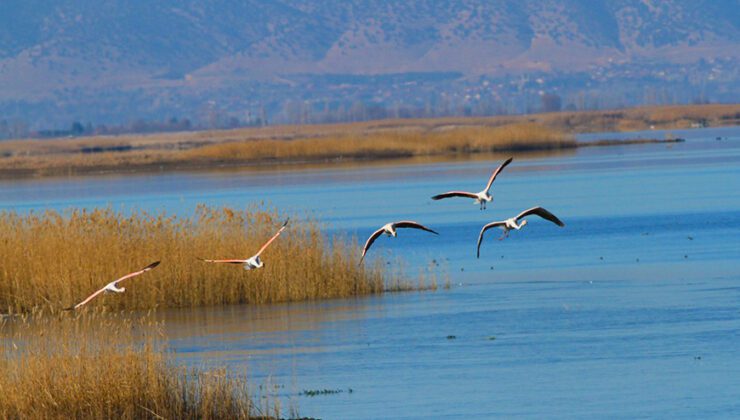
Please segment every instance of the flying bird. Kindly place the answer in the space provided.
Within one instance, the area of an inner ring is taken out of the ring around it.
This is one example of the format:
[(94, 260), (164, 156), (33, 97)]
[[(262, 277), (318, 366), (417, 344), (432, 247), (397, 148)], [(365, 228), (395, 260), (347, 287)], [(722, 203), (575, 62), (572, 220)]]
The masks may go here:
[(361, 264), (368, 250), (376, 240), (376, 239), (384, 233), (388, 236), (396, 237), (397, 233), (396, 229), (401, 228), (408, 228), (419, 229), (438, 235), (437, 232), (413, 221), (400, 221), (386, 224), (372, 234), (365, 243), (360, 261)]
[(200, 259), (205, 262), (216, 263), (242, 264), (245, 270), (250, 270), (260, 268), (264, 266), (264, 262), (260, 258), (260, 256), (268, 247), (287, 227), (289, 220), (288, 218), (280, 228), (259, 250), (256, 254), (249, 258), (245, 259), (230, 259), (218, 260)]
[(452, 191), (436, 195), (431, 198), (434, 200), (438, 200), (453, 197), (463, 197), (472, 198), (476, 204), (479, 204), (481, 210), (485, 209), (488, 202), (492, 202), (493, 198), (489, 191), (498, 174), (514, 159), (510, 157), (495, 170), (493, 172), (484, 190), (477, 193), (466, 192), (464, 191)]
[(118, 287), (117, 283), (122, 281), (142, 274), (146, 272), (151, 270), (159, 265), (161, 261), (157, 261), (152, 263), (144, 268), (138, 271), (128, 274), (109, 283), (105, 286), (98, 290), (81, 302), (73, 306), (74, 307), (65, 308), (65, 310), (74, 310), (86, 304), (97, 296), (102, 293), (110, 292), (117, 293), (122, 293), (126, 291), (125, 287)]
[(497, 239), (502, 240), (509, 236), (510, 229), (519, 230), (527, 224), (527, 220), (521, 220), (530, 215), (536, 215), (561, 227), (566, 225), (554, 215), (544, 208), (538, 206), (526, 210), (514, 217), (501, 221), (492, 222), (484, 226), (480, 232), (477, 245), (477, 256), (479, 259), (480, 253), (480, 248), (484, 233), (490, 228), (499, 227), (503, 230), (502, 236)]

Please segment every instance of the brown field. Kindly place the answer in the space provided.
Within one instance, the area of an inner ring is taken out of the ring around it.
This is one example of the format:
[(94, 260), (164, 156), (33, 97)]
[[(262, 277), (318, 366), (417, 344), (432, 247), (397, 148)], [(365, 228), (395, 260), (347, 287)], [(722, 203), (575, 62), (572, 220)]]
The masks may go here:
[(0, 142), (0, 177), (15, 177), (83, 174), (109, 172), (153, 171), (187, 169), (205, 169), (222, 166), (280, 165), (301, 162), (333, 163), (351, 160), (373, 160), (417, 156), (451, 156), (474, 153), (524, 151), (570, 148), (577, 146), (572, 137), (573, 133), (585, 132), (688, 128), (700, 121), (712, 126), (740, 124), (740, 104), (706, 105), (646, 107), (607, 111), (565, 112), (514, 116), (389, 120), (344, 124), (292, 126), (273, 126), (258, 128), (144, 135), (105, 136), (47, 140), (21, 140)]
[(99, 314), (88, 316), (67, 315), (58, 317), (32, 316), (0, 323), (0, 419), (26, 419), (110, 418), (123, 419), (153, 418), (189, 419), (280, 418), (280, 402), (268, 399), (260, 400), (250, 393), (244, 374), (230, 373), (223, 369), (209, 370), (176, 366), (173, 355), (163, 349), (159, 332), (162, 327), (145, 320)]
[(285, 218), (274, 212), (251, 209), (240, 212), (226, 208), (214, 209), (200, 206), (195, 217), (184, 219), (158, 214), (135, 213), (127, 216), (105, 209), (90, 211), (75, 211), (62, 215), (52, 211), (22, 215), (0, 212), (0, 313), (26, 313), (36, 310), (54, 312), (77, 303), (109, 282), (159, 259), (163, 262), (153, 270), (123, 283), (127, 292), (101, 295), (83, 308), (101, 306), (115, 310), (248, 303), (264, 303), (344, 297), (436, 286), (433, 278), (428, 285), (413, 285), (398, 273), (386, 274), (385, 265), (380, 259), (359, 266), (360, 247), (355, 240), (333, 237), (331, 245), (316, 222), (292, 220), (288, 228), (262, 255), (265, 267), (247, 272), (240, 265), (204, 263), (197, 258), (246, 258), (254, 254)]

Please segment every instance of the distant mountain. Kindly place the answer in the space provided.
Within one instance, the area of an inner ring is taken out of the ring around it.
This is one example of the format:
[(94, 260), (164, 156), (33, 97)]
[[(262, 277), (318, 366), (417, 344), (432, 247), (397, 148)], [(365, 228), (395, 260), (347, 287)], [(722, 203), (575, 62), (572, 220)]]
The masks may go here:
[[(66, 118), (82, 118), (89, 113), (110, 121), (143, 118), (124, 104), (115, 104), (107, 114), (99, 109), (112, 104), (95, 98), (111, 95), (129, 103), (154, 102), (146, 111), (171, 115), (210, 106), (236, 92), (257, 94), (273, 86), (294, 87), (299, 94), (292, 100), (310, 100), (313, 94), (330, 98), (331, 91), (312, 91), (313, 76), (340, 75), (374, 76), (413, 73), (459, 74), (459, 78), (498, 77), (526, 74), (569, 74), (619, 66), (687, 66), (718, 61), (731, 68), (740, 59), (740, 0), (443, 0), (431, 1), (379, 0), (375, 1), (347, 0), (306, 1), (302, 0), (163, 0), (4, 0), (0, 5), (0, 116), (22, 117), (25, 109), (35, 120), (46, 112), (60, 112)], [(275, 98), (268, 94), (261, 103), (291, 100), (290, 96)]]

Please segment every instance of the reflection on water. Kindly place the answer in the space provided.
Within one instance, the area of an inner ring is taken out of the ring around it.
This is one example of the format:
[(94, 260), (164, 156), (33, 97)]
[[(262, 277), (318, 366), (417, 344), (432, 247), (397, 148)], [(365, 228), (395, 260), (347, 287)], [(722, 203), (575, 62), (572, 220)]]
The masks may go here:
[[(49, 206), (63, 208), (74, 205), (156, 209), (185, 214), (199, 204), (242, 206), (263, 200), (290, 212), (311, 214), (325, 221), (330, 230), (364, 237), (386, 221), (412, 218), (441, 232), (438, 238), (410, 232), (379, 239), (371, 252), (404, 259), (412, 271), (438, 260), (454, 286), (449, 290), (320, 302), (185, 309), (160, 312), (172, 347), (184, 363), (226, 364), (235, 369), (247, 368), (255, 383), (279, 383), (282, 395), (297, 402), (301, 414), (325, 418), (534, 417), (566, 416), (571, 417), (738, 417), (740, 411), (740, 271), (740, 128), (673, 132), (688, 140), (680, 144), (578, 149), (572, 154), (516, 158), (494, 185), (494, 203), (484, 212), (466, 200), (431, 201), (429, 196), (448, 189), (481, 187), (502, 157), (486, 160), (260, 173), (251, 171), (0, 183), (0, 207), (25, 210)], [(475, 259), (475, 243), (480, 226), (539, 203), (565, 220), (564, 230), (537, 219), (505, 241), (488, 238), (481, 249), (482, 259)], [(311, 397), (299, 395), (303, 390), (352, 388), (353, 392)]]

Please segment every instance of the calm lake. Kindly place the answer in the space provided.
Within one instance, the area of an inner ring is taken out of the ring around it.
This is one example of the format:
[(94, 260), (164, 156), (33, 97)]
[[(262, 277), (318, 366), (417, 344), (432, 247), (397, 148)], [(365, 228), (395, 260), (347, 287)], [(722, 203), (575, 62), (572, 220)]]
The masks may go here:
[[(386, 222), (411, 218), (438, 231), (440, 235), (401, 229), (397, 238), (379, 238), (370, 253), (401, 264), (408, 275), (431, 270), (451, 288), (326, 302), (171, 310), (159, 314), (165, 320), (170, 346), (184, 363), (220, 365), (247, 372), (252, 382), (267, 388), (260, 392), (281, 398), (283, 408), (296, 407), (301, 415), (331, 419), (360, 418), (610, 417), (659, 417), (724, 418), (740, 416), (740, 127), (675, 131), (669, 134), (687, 139), (684, 143), (588, 148), (546, 155), (518, 155), (493, 184), (494, 202), (483, 212), (468, 199), (430, 200), (432, 195), (453, 189), (479, 191), (505, 155), (438, 163), (429, 161), (280, 171), (234, 171), (11, 181), (0, 181), (0, 210), (26, 211), (53, 208), (109, 206), (114, 209), (162, 210), (179, 215), (191, 214), (198, 203), (239, 207), (261, 203), (324, 222), (328, 230), (364, 238)], [(476, 239), (482, 224), (507, 218), (537, 204), (545, 207), (565, 221), (565, 229), (532, 217), (527, 227), (498, 242), (499, 231), (489, 231), (476, 260)], [(662, 137), (667, 133), (654, 131), (628, 134), (607, 133), (580, 136), (583, 142), (597, 138)], [(311, 396), (304, 394), (312, 389), (340, 392)]]

